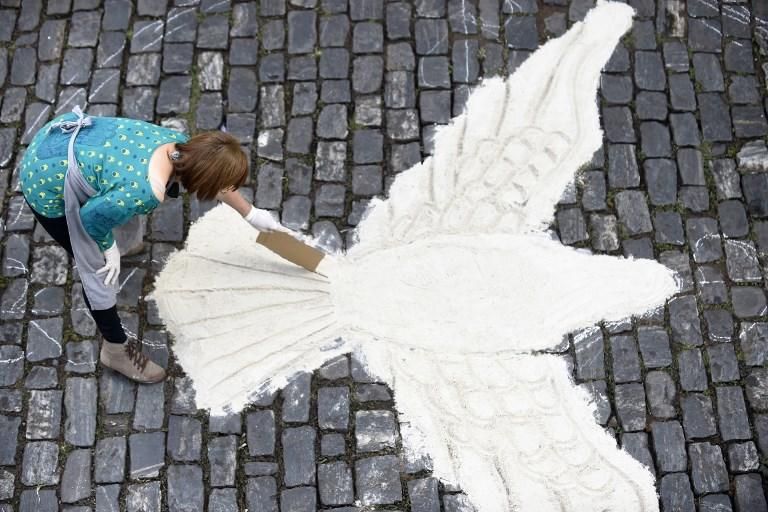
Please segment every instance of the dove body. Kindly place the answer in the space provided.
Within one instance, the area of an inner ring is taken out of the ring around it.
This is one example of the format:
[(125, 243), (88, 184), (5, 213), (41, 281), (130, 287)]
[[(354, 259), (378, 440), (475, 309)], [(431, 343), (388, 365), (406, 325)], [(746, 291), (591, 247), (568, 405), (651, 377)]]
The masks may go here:
[(594, 255), (567, 247), (542, 235), (449, 235), (431, 238), (355, 257), (354, 250), (322, 271), (329, 273), (331, 296), (338, 323), (347, 332), (347, 339), (388, 342), (457, 353), (486, 352), (522, 352), (551, 348), (559, 344), (567, 332), (603, 320), (620, 320), (650, 305), (661, 305), (664, 298), (678, 289), (674, 273), (654, 262)]

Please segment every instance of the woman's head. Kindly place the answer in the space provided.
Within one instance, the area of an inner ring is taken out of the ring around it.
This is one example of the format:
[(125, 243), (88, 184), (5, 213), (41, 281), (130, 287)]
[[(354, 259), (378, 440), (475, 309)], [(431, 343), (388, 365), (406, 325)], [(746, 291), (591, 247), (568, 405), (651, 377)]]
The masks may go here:
[(248, 169), (247, 157), (241, 148), (238, 139), (227, 133), (218, 131), (200, 133), (192, 137), (185, 143), (177, 143), (176, 148), (180, 154), (179, 158), (173, 162), (173, 167), (185, 189), (196, 194), (200, 200), (212, 200), (219, 192), (229, 189), (236, 189), (242, 186), (246, 180)]

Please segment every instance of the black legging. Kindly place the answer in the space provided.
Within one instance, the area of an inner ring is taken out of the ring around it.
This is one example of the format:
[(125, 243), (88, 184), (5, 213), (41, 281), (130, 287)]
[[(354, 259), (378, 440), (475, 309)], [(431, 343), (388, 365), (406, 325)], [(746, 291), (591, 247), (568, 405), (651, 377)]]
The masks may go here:
[[(85, 290), (83, 290), (83, 295), (85, 303), (99, 330), (106, 341), (117, 343), (124, 343), (127, 338), (115, 306), (105, 310), (93, 310), (86, 295)], [(44, 217), (38, 213), (27, 203), (37, 220), (53, 239), (67, 251), (70, 257), (74, 258), (67, 224), (65, 216), (52, 218)]]

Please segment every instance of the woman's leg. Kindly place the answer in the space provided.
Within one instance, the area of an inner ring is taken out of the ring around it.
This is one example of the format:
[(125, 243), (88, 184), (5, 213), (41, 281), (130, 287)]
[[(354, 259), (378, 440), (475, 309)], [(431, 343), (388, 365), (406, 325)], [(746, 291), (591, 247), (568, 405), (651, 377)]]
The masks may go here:
[[(116, 305), (106, 310), (93, 310), (91, 307), (84, 289), (83, 294), (85, 303), (99, 330), (105, 340), (114, 343), (124, 343), (127, 338), (118, 315)], [(66, 250), (72, 258), (73, 254), (68, 228), (65, 217), (57, 217), (51, 218), (45, 217), (39, 214), (30, 206), (35, 218), (54, 240)]]
[[(159, 382), (165, 378), (165, 370), (151, 360), (141, 352), (141, 344), (125, 343), (127, 339), (115, 306), (105, 310), (93, 310), (84, 291), (83, 295), (85, 302), (105, 341), (101, 344), (100, 361), (103, 365), (139, 382), (146, 383)], [(49, 218), (40, 215), (32, 209), (33, 213), (38, 221), (54, 240), (62, 246), (73, 257), (73, 253), (69, 233), (65, 217)]]

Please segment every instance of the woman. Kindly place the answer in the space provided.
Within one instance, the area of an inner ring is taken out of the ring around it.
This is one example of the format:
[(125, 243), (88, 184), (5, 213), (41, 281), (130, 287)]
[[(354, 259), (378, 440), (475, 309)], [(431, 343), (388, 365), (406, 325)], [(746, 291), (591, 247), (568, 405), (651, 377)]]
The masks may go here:
[(21, 162), (20, 179), (23, 194), (39, 223), (75, 260), (83, 286), (85, 302), (104, 340), (99, 356), (102, 364), (138, 382), (146, 383), (159, 382), (165, 378), (165, 370), (147, 358), (138, 343), (128, 341), (116, 309), (117, 286), (120, 269), (120, 254), (111, 230), (135, 216), (150, 213), (168, 196), (175, 197), (178, 193), (178, 182), (201, 200), (219, 199), (238, 211), (250, 224), (260, 231), (285, 230), (266, 210), (257, 209), (248, 203), (237, 190), (245, 181), (248, 170), (247, 159), (236, 138), (224, 132), (206, 132), (189, 138), (184, 134), (146, 122), (123, 118), (98, 117), (90, 118), (76, 106), (72, 113), (62, 115), (46, 124), (33, 138)]

